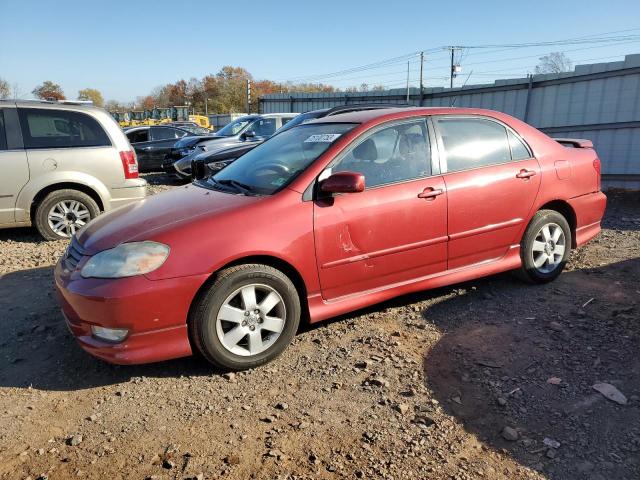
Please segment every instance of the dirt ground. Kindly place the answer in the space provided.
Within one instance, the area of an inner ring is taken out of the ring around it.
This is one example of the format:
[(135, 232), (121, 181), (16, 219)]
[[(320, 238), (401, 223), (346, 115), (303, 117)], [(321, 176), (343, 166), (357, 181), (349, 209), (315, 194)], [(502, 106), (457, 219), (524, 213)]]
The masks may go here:
[[(573, 255), (568, 269), (555, 283), (530, 287), (506, 274), (400, 298), (347, 316), (302, 329), (284, 355), (269, 365), (237, 375), (216, 371), (197, 358), (133, 367), (112, 366), (86, 355), (75, 343), (65, 327), (54, 298), (51, 267), (65, 248), (65, 242), (43, 243), (31, 229), (0, 230), (0, 479), (132, 478), (327, 479), (339, 478), (434, 479), (639, 479), (640, 470), (640, 194), (611, 194), (603, 232), (596, 240)], [(613, 385), (627, 397), (624, 405), (609, 400), (591, 387), (600, 381)], [(154, 192), (169, 188), (161, 176), (148, 176)]]

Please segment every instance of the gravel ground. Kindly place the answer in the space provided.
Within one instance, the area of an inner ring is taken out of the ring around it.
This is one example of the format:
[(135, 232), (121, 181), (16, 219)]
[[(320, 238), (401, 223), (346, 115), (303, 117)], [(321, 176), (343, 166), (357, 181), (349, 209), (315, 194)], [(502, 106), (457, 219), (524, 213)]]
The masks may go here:
[[(269, 366), (238, 374), (218, 372), (196, 358), (135, 367), (110, 366), (83, 353), (67, 332), (52, 295), (52, 266), (66, 246), (65, 242), (41, 243), (31, 229), (0, 230), (0, 315), (3, 334), (0, 340), (0, 478), (172, 478), (288, 478), (581, 479), (640, 479), (640, 318), (640, 200), (637, 194), (611, 194), (604, 230), (597, 239), (573, 255), (567, 272), (547, 286), (526, 286), (506, 274), (400, 298), (342, 318), (303, 329), (285, 353)], [(626, 405), (609, 400), (591, 387), (598, 382), (610, 384), (626, 396)], [(153, 193), (172, 187), (162, 175), (147, 175)]]

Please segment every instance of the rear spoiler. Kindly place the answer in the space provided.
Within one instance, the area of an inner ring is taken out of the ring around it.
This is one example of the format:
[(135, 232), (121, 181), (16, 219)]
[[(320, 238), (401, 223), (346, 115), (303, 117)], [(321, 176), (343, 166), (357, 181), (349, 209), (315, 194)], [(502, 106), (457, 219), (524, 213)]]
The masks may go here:
[(594, 148), (592, 140), (584, 139), (560, 138), (552, 138), (557, 142), (566, 147), (575, 148)]

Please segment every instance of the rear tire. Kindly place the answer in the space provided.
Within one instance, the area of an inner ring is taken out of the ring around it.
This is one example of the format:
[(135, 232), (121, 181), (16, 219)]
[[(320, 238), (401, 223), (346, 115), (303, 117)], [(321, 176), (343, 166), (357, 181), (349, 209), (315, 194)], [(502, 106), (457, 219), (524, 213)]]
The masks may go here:
[(34, 222), (37, 229), (44, 239), (52, 241), (68, 239), (87, 223), (101, 213), (97, 204), (88, 194), (72, 189), (62, 189), (50, 193), (37, 205), (34, 216)]
[(565, 266), (570, 254), (572, 242), (572, 235), (570, 227), (564, 216), (553, 210), (540, 210), (535, 214), (526, 230), (521, 243), (521, 253), (522, 265), (517, 275), (527, 282), (540, 284), (550, 282), (559, 276)]
[(270, 266), (258, 264), (246, 264), (226, 269), (220, 272), (214, 282), (198, 299), (189, 321), (192, 340), (198, 350), (206, 360), (218, 367), (227, 370), (242, 370), (256, 367), (272, 360), (282, 353), (292, 340), (298, 328), (301, 313), (300, 300), (297, 290), (289, 278), (280, 271)]

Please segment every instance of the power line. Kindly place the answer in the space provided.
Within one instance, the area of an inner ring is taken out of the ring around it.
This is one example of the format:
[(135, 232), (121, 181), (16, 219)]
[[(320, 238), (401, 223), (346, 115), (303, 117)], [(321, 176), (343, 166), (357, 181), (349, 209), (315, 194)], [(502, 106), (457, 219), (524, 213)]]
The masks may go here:
[[(622, 33), (636, 31), (640, 30), (640, 28), (634, 28), (632, 29), (627, 29), (566, 39), (543, 42), (513, 43), (515, 44), (497, 44), (458, 46), (456, 48), (473, 49), (491, 49), (500, 48), (504, 50), (509, 50), (519, 48), (530, 48), (538, 46), (554, 46), (597, 43), (614, 44), (617, 42), (632, 40), (640, 40), (640, 35), (631, 35), (605, 36), (614, 33)], [(300, 82), (305, 81), (310, 82), (342, 77), (349, 74), (400, 64), (404, 64), (407, 60), (420, 54), (420, 50), (411, 53), (378, 61), (368, 64), (328, 73), (294, 77), (288, 80)], [(433, 48), (422, 50), (427, 53), (437, 53), (442, 48)]]

